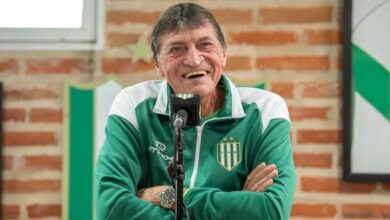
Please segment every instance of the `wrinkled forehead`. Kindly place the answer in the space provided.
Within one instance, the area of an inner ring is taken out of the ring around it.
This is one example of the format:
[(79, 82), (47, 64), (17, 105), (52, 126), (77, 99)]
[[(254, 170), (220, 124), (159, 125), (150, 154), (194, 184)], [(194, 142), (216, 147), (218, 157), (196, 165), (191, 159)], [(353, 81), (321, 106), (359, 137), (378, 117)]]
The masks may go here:
[(216, 31), (212, 25), (208, 22), (205, 22), (204, 24), (193, 27), (185, 26), (179, 27), (174, 30), (170, 31), (168, 31), (160, 35), (159, 40), (162, 47), (165, 43), (179, 40), (192, 39), (197, 39), (206, 38), (218, 40)]

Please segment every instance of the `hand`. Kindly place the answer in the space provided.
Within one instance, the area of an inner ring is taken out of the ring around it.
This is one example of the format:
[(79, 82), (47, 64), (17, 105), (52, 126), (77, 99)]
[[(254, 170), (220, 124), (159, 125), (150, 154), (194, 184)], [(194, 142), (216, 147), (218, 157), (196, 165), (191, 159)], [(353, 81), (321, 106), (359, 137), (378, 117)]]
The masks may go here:
[(160, 194), (170, 186), (153, 186), (155, 187), (145, 188), (144, 188), (137, 190), (137, 197), (138, 197), (146, 201), (159, 206), (161, 205), (160, 202)]
[[(160, 199), (160, 194), (165, 190), (171, 186), (154, 186), (156, 187), (144, 188), (137, 190), (137, 197), (141, 198), (142, 199), (155, 205), (161, 206)], [(186, 192), (187, 188), (183, 188), (183, 194)], [(170, 208), (173, 210), (175, 210), (175, 204)]]
[(265, 191), (269, 186), (273, 184), (273, 179), (278, 176), (278, 172), (276, 168), (275, 164), (268, 165), (268, 166), (263, 162), (254, 169), (248, 176), (245, 182), (244, 186), (242, 190), (244, 191), (261, 192)]

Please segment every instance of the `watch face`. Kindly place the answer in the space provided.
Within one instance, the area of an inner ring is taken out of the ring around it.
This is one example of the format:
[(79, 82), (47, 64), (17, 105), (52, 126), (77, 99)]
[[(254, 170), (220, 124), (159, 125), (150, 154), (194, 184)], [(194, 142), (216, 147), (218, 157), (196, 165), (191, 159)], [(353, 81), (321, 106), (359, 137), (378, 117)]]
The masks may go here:
[(160, 194), (160, 198), (161, 206), (168, 209), (172, 207), (172, 206), (175, 202), (176, 197), (176, 193), (174, 189), (171, 187), (167, 189)]

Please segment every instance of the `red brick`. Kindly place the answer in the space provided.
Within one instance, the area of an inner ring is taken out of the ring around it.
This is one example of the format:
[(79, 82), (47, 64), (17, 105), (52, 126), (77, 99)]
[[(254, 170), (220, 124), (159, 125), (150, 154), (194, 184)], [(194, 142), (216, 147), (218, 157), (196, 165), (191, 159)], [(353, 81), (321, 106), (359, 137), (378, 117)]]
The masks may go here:
[(144, 71), (153, 70), (154, 68), (154, 63), (151, 61), (147, 63), (141, 60), (137, 61), (138, 62), (133, 63), (131, 59), (127, 58), (106, 58), (104, 59), (103, 60), (103, 71), (106, 73), (127, 74), (130, 74), (134, 72)]
[(37, 131), (39, 132), (6, 132), (4, 135), (4, 146), (17, 146), (36, 145), (55, 145), (58, 143), (56, 135), (52, 132), (41, 132)]
[(33, 88), (29, 89), (18, 89), (6, 90), (4, 94), (6, 100), (11, 99), (21, 100), (25, 99), (29, 100), (34, 99), (49, 99), (58, 98), (59, 94), (51, 89), (47, 88)]
[(297, 130), (297, 142), (300, 143), (316, 143), (320, 144), (333, 143), (341, 143), (341, 131), (339, 130)]
[(47, 191), (53, 192), (57, 192), (61, 190), (61, 181), (59, 180), (46, 180), (42, 179), (44, 180), (3, 180), (3, 191), (5, 192), (18, 193), (22, 193), (43, 192), (49, 192)]
[(297, 42), (297, 37), (295, 33), (291, 31), (243, 31), (241, 32), (233, 32), (229, 33), (229, 42), (233, 44), (241, 44), (246, 43), (244, 44), (261, 45), (278, 45), (293, 44)]
[(61, 217), (61, 205), (57, 204), (33, 204), (27, 206), (28, 216), (28, 217), (33, 218), (55, 217)]
[(294, 204), (291, 212), (291, 216), (296, 217), (310, 217), (315, 218), (315, 217), (319, 218), (330, 217), (335, 217), (337, 211), (335, 205), (331, 204)]
[(8, 170), (12, 169), (13, 163), (13, 157), (11, 156), (3, 156), (2, 159), (2, 166), (3, 170)]
[(350, 193), (369, 193), (375, 190), (375, 184), (371, 183), (366, 183), (346, 182), (341, 180), (337, 178), (315, 177), (302, 177), (301, 180), (302, 186), (302, 190), (304, 191), (323, 192), (327, 192)]
[(86, 63), (79, 59), (39, 59), (41, 60), (35, 59), (31, 59), (26, 61), (27, 70), (25, 71), (28, 73), (38, 73), (55, 74), (57, 73), (62, 74), (79, 73), (83, 73), (85, 69)]
[(142, 11), (130, 10), (122, 11), (116, 10), (112, 10), (107, 12), (107, 22), (110, 24), (120, 25), (128, 23), (135, 23), (142, 24), (153, 25), (159, 16), (161, 12), (153, 11)]
[(389, 218), (390, 216), (390, 205), (380, 204), (343, 204), (342, 207), (342, 211), (343, 217), (348, 218)]
[(62, 110), (60, 109), (41, 108), (40, 108), (35, 108), (30, 110), (30, 121), (33, 122), (62, 122)]
[(228, 71), (243, 70), (251, 70), (250, 57), (246, 56), (232, 56), (227, 58), (227, 65), (224, 69)]
[(385, 191), (390, 191), (390, 183), (383, 183), (382, 186)]
[(337, 57), (337, 65), (336, 63), (337, 67), (338, 70), (343, 70), (343, 61), (344, 63), (343, 57)]
[(342, 39), (340, 31), (336, 30), (306, 30), (304, 33), (306, 39), (309, 44), (317, 44), (321, 45), (326, 44), (340, 44)]
[(326, 56), (281, 56), (277, 57), (265, 57), (257, 58), (256, 63), (257, 68), (262, 69), (268, 69), (285, 70), (285, 69), (301, 71), (304, 70), (325, 70), (325, 71), (329, 70), (329, 58)]
[(25, 109), (17, 108), (7, 108), (5, 109), (4, 110), (4, 116), (3, 121), (10, 121), (23, 122), (25, 119), (26, 114), (26, 110)]
[(301, 89), (302, 90), (301, 97), (308, 98), (335, 98), (340, 97), (341, 93), (341, 89), (339, 85), (339, 82), (326, 82), (322, 83), (312, 82), (308, 82), (306, 83), (302, 83), (298, 85)]
[(266, 24), (283, 23), (309, 23), (328, 22), (332, 22), (332, 8), (328, 6), (318, 7), (294, 8), (283, 7), (273, 8), (263, 8), (259, 10), (260, 18), (261, 22)]
[(319, 119), (324, 120), (328, 119), (328, 116), (327, 115), (330, 109), (330, 107), (307, 107), (289, 106), (289, 111), (291, 119), (294, 120), (314, 119)]
[(127, 48), (129, 44), (135, 44), (138, 40), (140, 36), (139, 34), (127, 34), (115, 33), (111, 33), (113, 34), (108, 34), (107, 38), (106, 38), (108, 46), (111, 47), (118, 47)]
[(2, 213), (2, 216), (0, 216), (0, 219), (18, 219), (20, 216), (20, 210), (19, 205), (5, 205), (3, 204), (1, 208), (2, 208), (2, 212), (0, 212), (1, 215)]
[(253, 12), (252, 10), (238, 9), (215, 9), (210, 11), (213, 14), (220, 25), (238, 25), (236, 24), (247, 25), (253, 23)]
[(41, 155), (39, 156), (25, 156), (24, 159), (25, 163), (24, 164), (25, 169), (38, 169), (43, 170), (41, 169), (48, 170), (61, 170), (62, 168), (62, 158), (59, 156), (53, 156)]
[(294, 83), (286, 82), (272, 82), (271, 88), (274, 93), (276, 93), (285, 98), (292, 98), (294, 97), (294, 93), (295, 85)]
[(382, 216), (388, 219), (390, 218), (390, 210), (389, 205), (386, 205), (385, 208), (384, 208), (381, 210)]
[(328, 153), (315, 154), (313, 153), (294, 153), (294, 158), (295, 166), (308, 167), (326, 168), (330, 168), (332, 164), (332, 155)]
[(13, 59), (9, 58), (10, 59), (0, 59), (0, 73), (16, 73), (18, 70), (18, 64), (16, 60), (17, 59)]

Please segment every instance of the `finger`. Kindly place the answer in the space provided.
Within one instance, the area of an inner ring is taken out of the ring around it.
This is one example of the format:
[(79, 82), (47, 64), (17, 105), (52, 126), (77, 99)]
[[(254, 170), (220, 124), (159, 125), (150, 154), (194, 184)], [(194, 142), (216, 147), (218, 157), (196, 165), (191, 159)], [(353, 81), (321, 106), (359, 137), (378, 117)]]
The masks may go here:
[(260, 182), (264, 179), (263, 183), (264, 182), (266, 181), (270, 178), (266, 179), (267, 175), (268, 175), (275, 170), (276, 170), (276, 168), (275, 164), (270, 164), (272, 165), (267, 166), (264, 168), (260, 170), (256, 169), (253, 171), (255, 175), (254, 175), (248, 183), (246, 187), (250, 189), (254, 187), (254, 185), (259, 183)]
[(254, 185), (255, 184), (265, 177), (267, 174), (267, 170), (266, 172), (267, 167), (265, 167), (260, 170), (261, 169), (256, 169), (252, 171), (252, 174), (254, 174), (251, 179), (247, 181), (245, 186), (244, 189), (245, 190), (251, 191), (251, 189)]
[(252, 188), (250, 189), (252, 190), (256, 190), (267, 182), (267, 181), (272, 180), (278, 175), (278, 171), (275, 169), (274, 169), (263, 178), (258, 180), (258, 181), (254, 183)]
[(268, 180), (263, 184), (260, 186), (254, 188), (250, 191), (257, 192), (262, 192), (266, 191), (266, 190), (269, 186), (273, 184), (273, 180), (271, 179)]
[(277, 170), (273, 170), (272, 172), (268, 174), (265, 178), (262, 179), (258, 182), (253, 185), (254, 186), (250, 188), (250, 191), (259, 192), (259, 191), (263, 191), (269, 186), (273, 183), (273, 179), (278, 176), (278, 172)]
[(248, 176), (246, 180), (243, 188), (247, 188), (247, 187), (255, 176), (257, 172), (257, 170), (261, 170), (265, 168), (266, 166), (267, 165), (263, 162), (260, 164), (252, 171), (251, 172)]
[(248, 176), (246, 180), (243, 188), (247, 188), (248, 184), (250, 184), (250, 183), (256, 174), (257, 171), (255, 170), (260, 170), (265, 168), (266, 166), (267, 165), (263, 162), (260, 164), (252, 171), (251, 172)]
[[(260, 187), (267, 181), (276, 177), (277, 173), (276, 167), (273, 163), (262, 170), (253, 178), (252, 179), (246, 186), (245, 190), (252, 191), (253, 191), (254, 188), (258, 189)], [(276, 174), (275, 172), (276, 170)]]
[(266, 175), (265, 170), (266, 172), (267, 166), (265, 163), (262, 163), (254, 169), (250, 174), (247, 179), (246, 184), (244, 188), (250, 190), (251, 187), (258, 182), (258, 179), (260, 179)]

